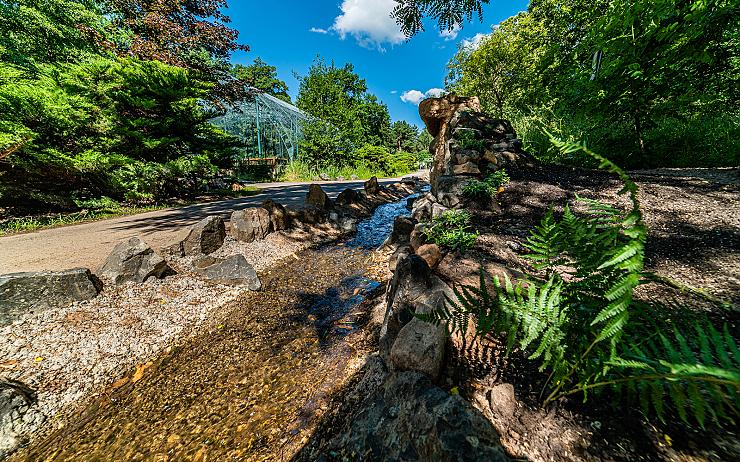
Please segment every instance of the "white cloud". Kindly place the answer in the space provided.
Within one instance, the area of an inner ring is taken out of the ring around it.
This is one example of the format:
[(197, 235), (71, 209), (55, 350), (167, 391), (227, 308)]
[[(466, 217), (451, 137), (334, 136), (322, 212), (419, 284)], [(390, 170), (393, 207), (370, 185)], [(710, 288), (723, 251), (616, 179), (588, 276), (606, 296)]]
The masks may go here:
[(410, 90), (403, 93), (400, 98), (404, 102), (417, 105), (425, 99), (435, 97), (439, 97), (445, 94), (445, 90), (438, 88), (432, 88), (425, 92), (422, 92), (418, 90)]
[(384, 51), (383, 44), (389, 44), (393, 45), (403, 42), (406, 38), (395, 21), (390, 15), (392, 11), (397, 4), (395, 0), (343, 0), (340, 7), (342, 12), (336, 19), (331, 29), (337, 32), (343, 40), (348, 34), (355, 38), (360, 45), (367, 48)]
[(478, 33), (474, 36), (462, 40), (462, 47), (466, 49), (472, 50), (476, 50), (480, 46), (482, 42), (489, 34)]
[(451, 30), (443, 30), (439, 32), (439, 36), (443, 38), (444, 38), (445, 41), (450, 41), (455, 40), (458, 36), (461, 30), (462, 29), (460, 25), (456, 24), (455, 24)]
[(398, 93), (398, 91), (396, 90), (392, 90), (390, 93), (394, 95)]
[(309, 32), (323, 34), (328, 34), (329, 31), (325, 29), (314, 27), (313, 27), (309, 29)]

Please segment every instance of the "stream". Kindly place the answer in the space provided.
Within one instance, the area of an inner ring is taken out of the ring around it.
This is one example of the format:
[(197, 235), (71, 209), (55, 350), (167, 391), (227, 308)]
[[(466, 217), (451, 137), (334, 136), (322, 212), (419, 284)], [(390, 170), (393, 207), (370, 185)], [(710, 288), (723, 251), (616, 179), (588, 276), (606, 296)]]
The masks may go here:
[(362, 302), (378, 294), (383, 285), (365, 276), (372, 263), (369, 250), (378, 247), (391, 231), (396, 216), (408, 213), (406, 199), (379, 207), (371, 218), (362, 221), (354, 238), (343, 243), (303, 251), (262, 273), (263, 291), (245, 293), (213, 315), (195, 336), (184, 340), (152, 362), (141, 366), (127, 380), (119, 381), (80, 412), (72, 416), (64, 426), (14, 456), (10, 460), (124, 460), (128, 461), (209, 460), (289, 460), (309, 439), (329, 407), (332, 395), (341, 390), (376, 346), (370, 329), (362, 329), (367, 323), (372, 305)]

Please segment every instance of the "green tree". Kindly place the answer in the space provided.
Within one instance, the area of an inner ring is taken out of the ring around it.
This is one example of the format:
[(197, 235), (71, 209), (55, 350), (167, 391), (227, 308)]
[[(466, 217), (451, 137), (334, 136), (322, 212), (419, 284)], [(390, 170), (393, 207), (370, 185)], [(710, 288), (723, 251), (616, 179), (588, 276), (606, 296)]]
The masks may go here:
[(296, 105), (308, 114), (332, 125), (345, 140), (355, 146), (367, 145), (386, 146), (390, 137), (390, 117), (387, 107), (373, 95), (368, 93), (366, 82), (354, 72), (354, 68), (350, 63), (338, 68), (334, 63), (327, 64), (320, 56), (314, 62), (306, 76), (300, 77), (300, 87)]
[(245, 82), (250, 86), (262, 91), (286, 102), (292, 103), (290, 96), (288, 94), (288, 87), (286, 83), (277, 77), (277, 68), (266, 63), (258, 57), (254, 60), (253, 64), (246, 66), (239, 64), (233, 66), (232, 71), (232, 75), (236, 78)]
[(404, 151), (413, 152), (418, 150), (419, 133), (419, 129), (415, 126), (405, 121), (395, 121), (391, 127), (391, 138), (393, 149), (397, 152)]

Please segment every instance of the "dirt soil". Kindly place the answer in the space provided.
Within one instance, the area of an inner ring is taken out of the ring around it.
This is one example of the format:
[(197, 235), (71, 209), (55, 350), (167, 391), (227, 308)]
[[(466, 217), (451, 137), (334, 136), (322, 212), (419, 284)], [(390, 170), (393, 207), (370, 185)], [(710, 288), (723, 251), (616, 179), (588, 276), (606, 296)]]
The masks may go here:
[[(674, 419), (662, 425), (645, 419), (640, 411), (590, 397), (585, 406), (579, 399), (561, 400), (545, 410), (539, 406), (539, 395), (547, 377), (539, 373), (525, 357), (514, 355), (505, 359), (500, 344), (488, 342), (465, 351), (453, 350), (443, 383), (451, 390), (455, 387), (490, 419), (500, 432), (505, 447), (513, 457), (534, 461), (591, 461), (614, 460), (726, 461), (740, 459), (740, 438), (735, 427), (713, 432), (691, 429)], [(731, 331), (738, 332), (740, 293), (740, 175), (738, 169), (672, 170), (632, 171), (632, 176), (640, 187), (640, 198), (650, 234), (646, 247), (646, 269), (685, 285), (703, 288), (710, 299), (660, 284), (641, 285), (636, 294), (640, 299), (684, 306), (728, 319)], [(481, 235), (474, 249), (463, 258), (448, 255), (437, 270), (449, 282), (477, 285), (479, 261), (492, 273), (505, 271), (514, 276), (534, 271), (521, 256), (526, 252), (522, 245), (530, 229), (539, 222), (550, 206), (559, 214), (566, 203), (573, 203), (577, 195), (625, 207), (628, 202), (617, 194), (622, 185), (609, 174), (554, 166), (510, 172), (512, 181), (498, 197), (501, 214), (482, 214)]]

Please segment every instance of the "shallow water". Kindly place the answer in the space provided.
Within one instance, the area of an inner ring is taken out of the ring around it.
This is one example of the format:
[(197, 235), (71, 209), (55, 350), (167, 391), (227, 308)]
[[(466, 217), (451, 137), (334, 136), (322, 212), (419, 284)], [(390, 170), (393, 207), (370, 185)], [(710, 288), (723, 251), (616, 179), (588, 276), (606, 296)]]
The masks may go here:
[(78, 415), (72, 416), (66, 426), (16, 456), (13, 460), (124, 460), (129, 461), (212, 460), (288, 460), (308, 439), (328, 408), (331, 396), (346, 384), (373, 346), (365, 325), (370, 308), (363, 300), (378, 289), (380, 284), (364, 276), (372, 261), (366, 249), (380, 246), (391, 230), (396, 216), (407, 212), (405, 199), (383, 207), (360, 225), (360, 231), (352, 244), (305, 251), (262, 274), (263, 291), (245, 294), (220, 312), (196, 335), (111, 387)]
[(375, 211), (372, 217), (361, 221), (358, 225), (357, 235), (347, 243), (347, 246), (366, 249), (375, 249), (381, 245), (392, 231), (394, 222), (396, 217), (406, 215), (410, 215), (407, 205), (409, 199), (416, 198), (421, 194), (429, 190), (428, 186), (420, 193), (414, 194), (397, 202), (387, 204), (379, 206)]

